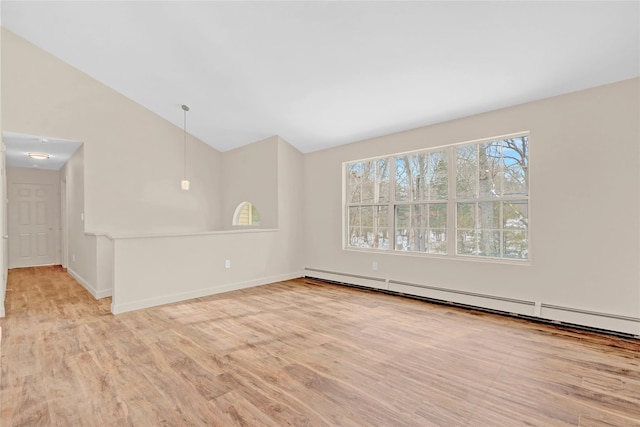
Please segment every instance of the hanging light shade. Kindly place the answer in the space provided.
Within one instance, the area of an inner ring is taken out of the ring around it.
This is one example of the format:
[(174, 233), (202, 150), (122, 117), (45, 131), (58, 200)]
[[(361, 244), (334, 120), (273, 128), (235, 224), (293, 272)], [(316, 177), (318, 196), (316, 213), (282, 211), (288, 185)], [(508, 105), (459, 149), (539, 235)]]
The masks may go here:
[(187, 178), (187, 126), (186, 119), (188, 110), (189, 112), (189, 107), (186, 105), (182, 105), (181, 107), (184, 112), (183, 131), (184, 155), (184, 172), (183, 179), (181, 182), (181, 189), (187, 192), (190, 188), (190, 182)]

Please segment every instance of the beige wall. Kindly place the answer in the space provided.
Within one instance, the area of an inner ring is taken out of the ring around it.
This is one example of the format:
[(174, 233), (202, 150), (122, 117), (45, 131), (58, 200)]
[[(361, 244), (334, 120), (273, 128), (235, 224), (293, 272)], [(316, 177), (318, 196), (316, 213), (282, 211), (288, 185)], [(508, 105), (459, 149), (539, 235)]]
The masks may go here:
[[(2, 202), (6, 199), (6, 183), (5, 146), (3, 141), (0, 141), (0, 234), (2, 237), (7, 233), (6, 220), (6, 203)], [(6, 284), (8, 269), (8, 247), (6, 239), (2, 239), (0, 243), (0, 317), (4, 317), (5, 313), (4, 303), (6, 291)], [(0, 130), (3, 129), (2, 124), (2, 85), (0, 84)], [(2, 56), (2, 35), (0, 30), (0, 83), (2, 78), (1, 70)], [(0, 340), (1, 338), (1, 327), (0, 329)]]
[[(2, 93), (7, 118), (2, 130), (84, 141), (83, 146), (63, 169), (67, 192), (68, 270), (96, 297), (109, 296), (114, 288), (120, 291), (114, 297), (114, 306), (131, 307), (147, 304), (140, 301), (167, 301), (179, 295), (190, 295), (206, 289), (211, 292), (245, 284), (262, 282), (265, 277), (280, 278), (300, 274), (302, 263), (298, 243), (291, 238), (298, 232), (300, 221), (290, 218), (298, 207), (301, 190), (301, 154), (276, 137), (222, 154), (189, 136), (188, 149), (190, 192), (178, 189), (182, 174), (182, 131), (135, 103), (11, 33), (3, 29), (3, 88), (10, 88)], [(217, 237), (207, 231), (229, 228), (235, 207), (244, 200), (251, 201), (260, 210), (263, 228), (277, 228), (279, 212), (286, 209), (287, 225), (278, 231), (247, 233), (243, 232)], [(156, 245), (144, 246), (145, 238), (123, 240), (122, 236), (160, 234), (200, 234), (208, 237), (193, 240), (191, 249), (175, 252), (184, 240), (178, 237), (154, 240)], [(186, 289), (183, 281), (163, 283), (171, 270), (193, 279)], [(223, 273), (211, 278), (205, 273), (213, 262), (216, 269), (223, 268)], [(201, 253), (207, 261), (193, 270), (194, 253)], [(289, 171), (279, 172), (279, 162), (294, 163)], [(151, 269), (160, 275), (160, 282), (150, 283)], [(281, 204), (277, 193), (282, 190), (291, 191)], [(231, 272), (224, 268), (224, 259), (233, 258)], [(159, 262), (166, 254), (175, 253), (171, 261)], [(138, 248), (125, 257), (131, 247)]]
[(0, 237), (2, 237), (2, 241), (0, 243), (0, 317), (4, 317), (5, 313), (4, 303), (6, 292), (6, 287), (8, 271), (8, 240), (3, 238), (8, 233), (6, 196), (7, 194), (7, 186), (5, 157), (4, 142), (0, 142), (1, 149), (0, 152)]
[[(113, 236), (114, 260), (114, 287), (112, 311), (116, 313), (252, 286), (259, 285), (301, 276), (303, 265), (301, 249), (302, 216), (300, 208), (302, 196), (302, 154), (278, 136), (224, 154), (225, 174), (225, 198), (223, 202), (229, 225), (236, 205), (242, 201), (250, 201), (258, 206), (264, 220), (259, 229), (236, 229), (218, 232), (176, 236)], [(225, 268), (225, 260), (230, 260), (231, 268)]]
[[(640, 334), (640, 293), (640, 141), (639, 119), (640, 79), (636, 79), (304, 155), (276, 137), (222, 154), (189, 137), (190, 192), (181, 192), (182, 160), (181, 130), (128, 99), (3, 29), (2, 36), (2, 130), (85, 141), (84, 147), (64, 169), (68, 189), (69, 249), (78, 261), (68, 266), (97, 297), (110, 291), (109, 284), (115, 283), (114, 304), (122, 311), (260, 283), (267, 279), (291, 277), (303, 267), (346, 274), (340, 277), (366, 276), (389, 287), (389, 281), (405, 282), (453, 291), (472, 299), (473, 295), (494, 296), (545, 305), (550, 318), (573, 321), (569, 315), (554, 312), (552, 306), (607, 314), (632, 319), (625, 326), (595, 320), (591, 325)], [(342, 162), (513, 133), (531, 131), (531, 262), (522, 264), (491, 262), (342, 250)], [(278, 230), (203, 234), (207, 230), (229, 229), (236, 205), (247, 199), (260, 209), (264, 227)], [(127, 234), (194, 232), (190, 237), (131, 237)], [(84, 231), (105, 231), (117, 236), (111, 240)], [(224, 259), (231, 259), (232, 269), (224, 269)], [(78, 219), (81, 211), (86, 213), (85, 224)], [(378, 270), (372, 271), (372, 261), (378, 262)], [(398, 285), (395, 290), (415, 291)]]
[(85, 235), (85, 221), (83, 221), (83, 215), (85, 211), (85, 184), (84, 179), (85, 171), (84, 152), (85, 146), (81, 145), (61, 171), (63, 184), (66, 189), (66, 208), (67, 248), (67, 265), (68, 271), (96, 296), (94, 288), (97, 280), (96, 267), (96, 252), (93, 237)]
[[(18, 133), (56, 137), (84, 142), (85, 180), (85, 229), (89, 231), (136, 232), (174, 232), (212, 230), (220, 227), (220, 206), (216, 202), (221, 190), (221, 154), (193, 137), (188, 138), (188, 167), (192, 190), (184, 193), (180, 188), (183, 171), (183, 139), (182, 130), (127, 98), (3, 28), (2, 33), (2, 84), (3, 130)], [(179, 100), (166, 100), (176, 103), (176, 117), (183, 118)]]
[(259, 212), (261, 221), (260, 228), (278, 228), (278, 137), (274, 136), (249, 145), (225, 152), (222, 156), (223, 160), (222, 221), (222, 229), (231, 229), (238, 228), (232, 226), (233, 215), (238, 205), (243, 202), (250, 202)]
[(35, 168), (11, 167), (7, 167), (7, 180), (11, 183), (29, 183), (54, 185), (57, 192), (57, 187), (59, 187), (61, 175), (60, 171), (56, 170), (52, 170)]
[[(304, 175), (305, 187), (305, 266), (315, 269), (405, 282), (486, 295), (490, 295), (630, 317), (640, 319), (639, 237), (640, 233), (639, 116), (640, 78), (588, 90), (352, 144), (306, 155)], [(342, 250), (342, 163), (347, 161), (513, 133), (530, 130), (531, 263), (513, 264)], [(631, 331), (640, 334), (640, 323), (635, 323)], [(372, 261), (378, 262), (379, 270), (372, 271)]]
[(301, 271), (304, 266), (304, 236), (307, 228), (304, 223), (304, 207), (302, 202), (304, 189), (303, 180), (304, 170), (303, 172), (304, 157), (300, 152), (283, 139), (278, 137), (278, 228), (281, 233), (281, 245), (279, 250), (288, 260), (290, 271)]

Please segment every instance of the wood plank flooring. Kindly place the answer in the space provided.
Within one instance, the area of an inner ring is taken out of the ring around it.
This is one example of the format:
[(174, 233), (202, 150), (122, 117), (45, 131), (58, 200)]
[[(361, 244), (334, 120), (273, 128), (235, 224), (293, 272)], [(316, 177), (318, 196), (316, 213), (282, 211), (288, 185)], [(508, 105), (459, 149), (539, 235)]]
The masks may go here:
[(6, 300), (6, 318), (0, 320), (2, 331), (0, 374), (0, 426), (500, 426), (640, 426), (640, 342), (560, 328), (303, 279), (299, 279), (115, 316), (110, 314), (110, 299), (96, 300), (59, 267), (11, 269)]

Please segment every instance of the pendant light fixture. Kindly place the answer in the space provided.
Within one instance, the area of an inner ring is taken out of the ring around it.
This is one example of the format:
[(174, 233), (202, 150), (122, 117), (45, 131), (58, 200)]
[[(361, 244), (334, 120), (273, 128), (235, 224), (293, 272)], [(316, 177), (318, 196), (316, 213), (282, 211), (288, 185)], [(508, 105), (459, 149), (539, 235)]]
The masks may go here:
[(186, 122), (187, 112), (189, 111), (189, 107), (186, 105), (182, 105), (181, 107), (184, 112), (183, 138), (184, 140), (184, 177), (181, 183), (181, 190), (188, 191), (190, 187), (190, 182), (187, 178), (187, 135)]

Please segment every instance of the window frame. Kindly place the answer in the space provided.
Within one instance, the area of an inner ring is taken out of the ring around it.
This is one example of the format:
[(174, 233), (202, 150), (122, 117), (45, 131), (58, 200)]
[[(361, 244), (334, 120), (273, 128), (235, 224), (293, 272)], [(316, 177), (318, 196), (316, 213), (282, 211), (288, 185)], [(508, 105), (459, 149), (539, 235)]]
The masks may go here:
[[(349, 251), (362, 251), (370, 253), (382, 253), (405, 256), (411, 256), (515, 264), (530, 264), (532, 259), (531, 244), (532, 215), (531, 210), (531, 172), (530, 168), (531, 150), (531, 134), (529, 130), (515, 133), (444, 145), (343, 162), (342, 169), (342, 249)], [(489, 197), (458, 197), (457, 192), (457, 149), (460, 147), (527, 137), (526, 169), (527, 179), (526, 195), (504, 195)], [(387, 159), (389, 167), (388, 198), (387, 202), (371, 203), (365, 206), (388, 206), (387, 220), (388, 240), (388, 248), (374, 248), (350, 246), (349, 233), (349, 207), (366, 205), (349, 201), (349, 165), (360, 162), (375, 161)], [(437, 152), (445, 150), (447, 157), (448, 194), (446, 199), (422, 200), (396, 200), (396, 160), (403, 156)], [(396, 246), (398, 242), (395, 211), (397, 206), (404, 205), (435, 204), (446, 203), (446, 253), (433, 253), (420, 251), (398, 250)], [(458, 227), (458, 208), (460, 203), (484, 203), (487, 202), (500, 202), (499, 233), (500, 256), (490, 256), (475, 254), (458, 254), (458, 232), (468, 228)], [(510, 231), (503, 222), (506, 203), (511, 201), (518, 203), (526, 202), (527, 211), (526, 220), (526, 258), (505, 257), (505, 231)]]
[[(236, 208), (232, 220), (232, 226), (237, 227), (256, 227), (260, 226), (261, 220), (259, 211), (255, 207), (252, 203), (247, 201), (242, 201)], [(241, 217), (243, 209), (248, 209), (248, 223), (241, 223)], [(254, 212), (257, 216), (257, 222), (254, 222)]]
[[(349, 212), (350, 208), (357, 207), (361, 208), (366, 207), (371, 207), (374, 211), (380, 207), (384, 207), (391, 208), (390, 200), (380, 202), (377, 196), (379, 192), (377, 186), (373, 190), (373, 200), (362, 202), (362, 187), (360, 187), (360, 195), (361, 203), (347, 202), (347, 190), (349, 170), (348, 167), (351, 164), (369, 162), (376, 162), (382, 159), (390, 159), (390, 156), (380, 156), (380, 157), (358, 160), (350, 162), (345, 162), (343, 165), (343, 230), (343, 248), (366, 250), (388, 251), (390, 248), (369, 248), (354, 246), (349, 246), (350, 238), (350, 233), (351, 223), (347, 224), (349, 217)], [(388, 221), (393, 218), (393, 213), (387, 212), (387, 239), (389, 247), (393, 243), (389, 237), (391, 234), (391, 223)], [(389, 161), (387, 167), (389, 194), (391, 194), (391, 189), (392, 183), (391, 176), (392, 168)], [(377, 177), (378, 175), (378, 165), (376, 169), (374, 185), (378, 183)], [(374, 224), (374, 234), (378, 229)], [(363, 226), (359, 226), (361, 230)], [(372, 217), (375, 218), (375, 213)]]

